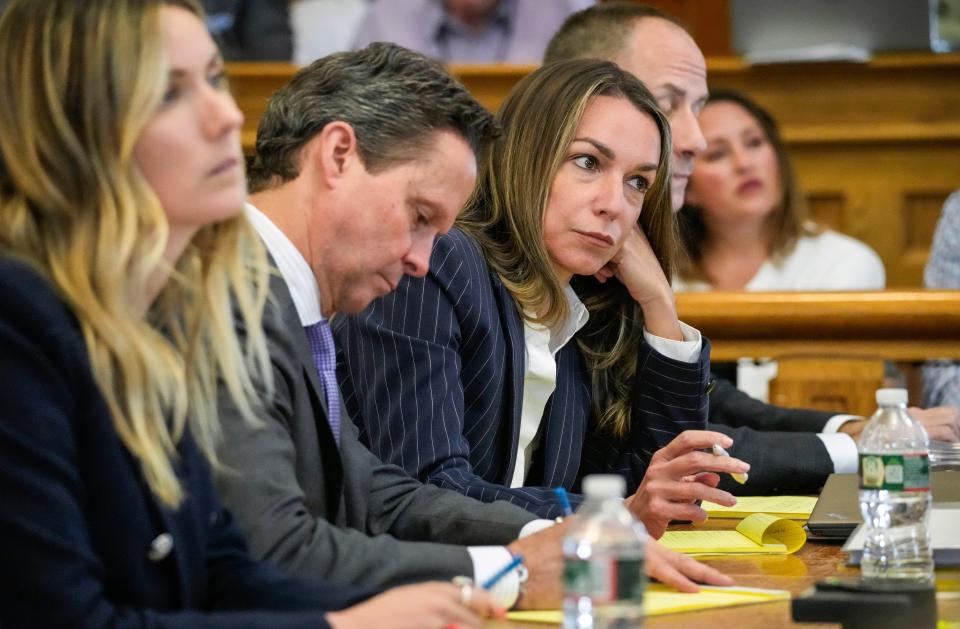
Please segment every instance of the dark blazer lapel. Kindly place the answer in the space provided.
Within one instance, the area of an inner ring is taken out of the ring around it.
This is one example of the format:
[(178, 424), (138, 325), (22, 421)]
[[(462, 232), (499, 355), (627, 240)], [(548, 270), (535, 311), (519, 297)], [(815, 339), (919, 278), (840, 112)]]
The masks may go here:
[(576, 337), (557, 353), (557, 374), (556, 387), (545, 409), (543, 423), (545, 430), (538, 452), (543, 452), (544, 460), (542, 484), (549, 487), (571, 487), (577, 475), (583, 442), (588, 422), (584, 419), (590, 417), (590, 392), (587, 383), (589, 379), (585, 371), (582, 355), (576, 349)]
[(505, 381), (507, 385), (504, 396), (508, 412), (507, 416), (514, 419), (510, 428), (511, 439), (509, 451), (507, 452), (508, 462), (499, 483), (509, 485), (513, 475), (518, 447), (523, 395), (523, 378), (525, 366), (525, 345), (523, 324), (514, 299), (495, 272), (490, 270), (498, 310), (503, 328), (507, 333), (505, 340), (509, 376)]
[[(279, 282), (279, 287), (274, 284), (272, 293), (277, 300), (284, 328), (290, 336), (303, 378), (305, 389), (309, 396), (316, 426), (324, 473), (329, 520), (334, 521), (339, 511), (343, 486), (343, 467), (337, 444), (328, 420), (328, 410), (325, 391), (320, 380), (309, 346), (309, 342), (300, 320), (286, 284), (281, 277), (275, 277), (271, 282)], [(345, 410), (341, 405), (341, 417), (346, 418)]]

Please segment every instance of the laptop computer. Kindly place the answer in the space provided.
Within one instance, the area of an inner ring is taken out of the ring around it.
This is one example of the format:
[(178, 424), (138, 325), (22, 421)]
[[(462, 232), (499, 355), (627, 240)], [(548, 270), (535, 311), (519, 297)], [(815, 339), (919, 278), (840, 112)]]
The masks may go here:
[[(830, 474), (807, 523), (810, 539), (830, 541), (845, 541), (862, 521), (859, 510), (858, 490), (858, 474)], [(931, 486), (934, 503), (960, 503), (960, 471), (935, 471), (931, 473)]]
[[(960, 503), (953, 503), (955, 508), (941, 507), (939, 502), (930, 510), (930, 535), (934, 561), (937, 567), (960, 567)], [(861, 563), (863, 549), (866, 537), (864, 526), (859, 525), (841, 550), (849, 553), (848, 560), (848, 565), (857, 566)]]

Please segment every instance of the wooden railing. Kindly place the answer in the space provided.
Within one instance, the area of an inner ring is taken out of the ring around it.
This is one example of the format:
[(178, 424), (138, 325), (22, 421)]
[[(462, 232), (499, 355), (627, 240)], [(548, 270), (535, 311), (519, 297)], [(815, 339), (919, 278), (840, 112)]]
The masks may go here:
[(712, 341), (714, 360), (732, 361), (742, 357), (755, 358), (812, 355), (855, 358), (868, 357), (899, 361), (920, 361), (937, 358), (960, 358), (960, 291), (914, 291), (830, 292), (780, 292), (758, 293), (729, 292), (685, 293), (677, 296), (678, 311), (682, 320), (697, 328)]
[[(813, 408), (834, 412), (868, 415), (875, 409), (874, 391), (881, 386), (908, 386), (911, 403), (921, 405), (921, 366), (924, 360), (940, 358), (960, 359), (960, 291), (914, 291), (744, 293), (722, 292), (681, 294), (676, 298), (681, 319), (699, 329), (711, 341), (713, 362), (735, 361), (741, 358), (770, 359), (778, 362), (777, 376), (769, 384), (769, 400), (779, 406)], [(888, 363), (895, 363), (901, 375), (893, 382), (886, 378)]]

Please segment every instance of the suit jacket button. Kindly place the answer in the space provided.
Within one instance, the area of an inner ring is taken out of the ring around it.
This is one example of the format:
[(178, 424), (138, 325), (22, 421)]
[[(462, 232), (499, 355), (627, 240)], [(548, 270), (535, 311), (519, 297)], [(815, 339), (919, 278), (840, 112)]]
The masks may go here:
[(169, 555), (174, 545), (173, 537), (168, 533), (162, 533), (155, 538), (151, 543), (148, 553), (148, 559), (154, 562), (160, 562)]

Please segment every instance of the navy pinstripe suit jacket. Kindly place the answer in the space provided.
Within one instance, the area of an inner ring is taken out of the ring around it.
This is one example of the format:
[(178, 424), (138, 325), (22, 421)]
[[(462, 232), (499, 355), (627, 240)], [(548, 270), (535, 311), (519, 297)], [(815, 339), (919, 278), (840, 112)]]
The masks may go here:
[[(581, 477), (588, 473), (613, 472), (626, 476), (629, 491), (638, 486), (653, 452), (685, 429), (704, 429), (708, 405), (706, 384), (709, 373), (709, 345), (706, 340), (698, 363), (686, 363), (666, 358), (644, 343), (640, 347), (632, 410), (633, 431), (626, 441), (613, 440), (589, 429), (591, 390), (583, 358), (573, 340), (557, 354), (557, 386), (545, 409), (539, 439), (524, 488), (509, 488), (516, 459), (523, 390), (525, 355), (523, 324), (512, 296), (487, 265), (477, 244), (455, 229), (436, 242), (426, 278), (405, 278), (396, 291), (374, 302), (362, 313), (335, 321), (339, 352), (339, 373), (346, 404), (371, 449), (384, 460), (400, 465), (417, 478), (485, 501), (508, 500), (546, 518), (561, 514), (551, 489), (561, 486), (576, 492)], [(570, 502), (579, 503), (581, 497), (574, 492)]]

